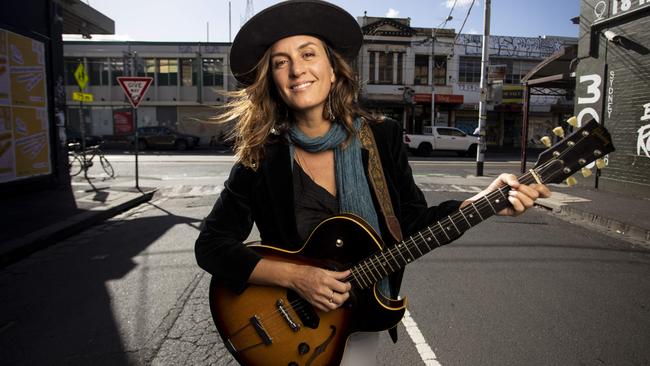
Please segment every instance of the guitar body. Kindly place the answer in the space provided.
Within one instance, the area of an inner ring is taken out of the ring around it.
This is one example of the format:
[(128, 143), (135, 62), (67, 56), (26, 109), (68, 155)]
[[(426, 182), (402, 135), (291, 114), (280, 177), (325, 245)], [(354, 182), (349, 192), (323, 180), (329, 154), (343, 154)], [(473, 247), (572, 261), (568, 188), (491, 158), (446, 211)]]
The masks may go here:
[[(406, 299), (394, 300), (383, 296), (375, 286), (361, 290), (353, 287), (350, 298), (344, 305), (333, 311), (321, 312), (289, 290), (281, 287), (250, 285), (239, 295), (232, 292), (213, 278), (210, 287), (210, 306), (213, 319), (226, 347), (241, 365), (339, 365), (348, 337), (355, 332), (376, 332), (394, 327), (401, 319), (405, 311)], [(265, 258), (294, 263), (311, 265), (333, 270), (344, 270), (383, 248), (382, 241), (367, 223), (355, 216), (346, 214), (327, 219), (320, 223), (300, 250), (293, 252), (265, 245), (250, 245)]]

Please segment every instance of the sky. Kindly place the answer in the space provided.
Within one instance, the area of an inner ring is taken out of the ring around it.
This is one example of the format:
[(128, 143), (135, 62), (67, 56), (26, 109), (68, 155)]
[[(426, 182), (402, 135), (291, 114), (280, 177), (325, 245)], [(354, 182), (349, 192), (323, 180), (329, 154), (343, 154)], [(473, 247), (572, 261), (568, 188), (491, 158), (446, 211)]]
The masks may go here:
[[(229, 42), (228, 19), (229, 0), (82, 0), (115, 21), (115, 33), (122, 39), (138, 41), (203, 42), (208, 40), (208, 25), (209, 24), (209, 42)], [(411, 27), (439, 27), (454, 28), (458, 32), (470, 8), (469, 16), (461, 33), (483, 33), (483, 23), (484, 0), (331, 0), (349, 12), (356, 18), (367, 12), (368, 16), (384, 16), (404, 18), (411, 17)], [(534, 37), (546, 35), (578, 37), (578, 26), (571, 23), (570, 19), (579, 15), (579, 0), (492, 0), (491, 13), (491, 35)], [(233, 39), (245, 18), (247, 0), (231, 0), (231, 36)], [(254, 13), (280, 1), (274, 0), (250, 0), (253, 4)], [(445, 24), (444, 20), (449, 16), (450, 12), (453, 19)]]

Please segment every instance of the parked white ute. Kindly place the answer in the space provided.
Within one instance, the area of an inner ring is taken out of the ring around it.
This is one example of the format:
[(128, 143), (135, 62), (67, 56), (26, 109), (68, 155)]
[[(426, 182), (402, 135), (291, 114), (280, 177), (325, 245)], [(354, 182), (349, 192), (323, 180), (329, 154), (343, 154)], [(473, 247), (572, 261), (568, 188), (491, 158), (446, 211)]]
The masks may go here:
[(404, 142), (412, 152), (420, 156), (430, 156), (433, 151), (455, 151), (462, 156), (467, 156), (476, 153), (476, 147), (478, 143), (478, 137), (467, 134), (461, 130), (451, 127), (432, 127), (432, 134), (423, 135), (421, 134), (404, 134)]

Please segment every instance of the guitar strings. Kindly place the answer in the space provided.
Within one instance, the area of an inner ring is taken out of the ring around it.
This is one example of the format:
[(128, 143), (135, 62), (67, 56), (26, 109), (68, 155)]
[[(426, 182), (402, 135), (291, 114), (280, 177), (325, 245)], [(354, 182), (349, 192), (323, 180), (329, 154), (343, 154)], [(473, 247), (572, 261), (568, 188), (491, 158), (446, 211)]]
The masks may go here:
[[(394, 271), (388, 273), (384, 265), (381, 264), (381, 260), (376, 256), (381, 253), (385, 260), (390, 265), (384, 253), (386, 251), (393, 257), (393, 261), (398, 265), (398, 269), (409, 263), (408, 261), (403, 265), (400, 266), (396, 259), (395, 252), (404, 258), (402, 254), (399, 250), (399, 244), (403, 244), (410, 253), (410, 249), (408, 248), (417, 249), (423, 255), (419, 248), (423, 244), (427, 245), (430, 251), (432, 250), (425, 241), (416, 237), (415, 240), (412, 236), (408, 239), (403, 241), (396, 245), (391, 246), (388, 250), (377, 253), (372, 257), (361, 261), (356, 265), (350, 268), (351, 274), (342, 280), (346, 281), (351, 279), (357, 282), (357, 287), (362, 288), (371, 287), (361, 283), (356, 277), (360, 274), (364, 274), (369, 281), (370, 285), (375, 285), (378, 281), (375, 277), (370, 266), (371, 263), (375, 269), (377, 274), (381, 276), (380, 280)], [(276, 319), (282, 320), (280, 310), (276, 310), (271, 313), (260, 316), (260, 320), (264, 319), (269, 329), (277, 329)], [(499, 193), (505, 197), (503, 190), (509, 190), (509, 186), (505, 186), (489, 193), (485, 196), (486, 200), (482, 200), (475, 204), (475, 208), (486, 209), (490, 206), (488, 195), (496, 196), (496, 193)], [(288, 303), (294, 311), (300, 310), (305, 306), (310, 304), (305, 299), (297, 299)], [(537, 170), (538, 173), (543, 176), (551, 167), (552, 160), (549, 161), (541, 165)], [(445, 227), (449, 221), (453, 223), (453, 217), (458, 220), (462, 217), (459, 216), (460, 210), (444, 219), (437, 222), (441, 224), (445, 222)], [(527, 184), (526, 182), (531, 180), (532, 176), (529, 171), (518, 178), (521, 183)], [(435, 227), (435, 234), (429, 225), (427, 229), (435, 235), (445, 232)], [(372, 281), (363, 267), (364, 262), (367, 262), (368, 271), (372, 277)], [(378, 269), (377, 264), (387, 273), (382, 276)], [(357, 275), (354, 274), (354, 268), (359, 265), (363, 266), (360, 270), (357, 270)], [(555, 160), (559, 159), (568, 153), (568, 150), (559, 155)], [(587, 137), (583, 136), (577, 143), (579, 143)], [(410, 256), (414, 259), (417, 259), (412, 255)], [(468, 222), (471, 228), (473, 226)], [(362, 278), (361, 276), (362, 281), (367, 282)]]
[[(410, 262), (406, 260), (398, 247), (401, 243), (410, 254), (412, 249), (416, 249), (421, 253), (420, 248), (421, 244), (425, 244), (431, 250), (427, 242), (417, 237), (417, 235), (428, 229), (435, 236), (445, 232), (437, 227), (433, 229), (429, 226), (417, 233), (415, 238), (411, 237), (393, 246), (387, 250), (377, 253), (373, 256), (361, 261), (350, 270), (360, 265), (362, 267), (357, 270), (357, 274), (362, 274), (369, 280), (367, 281), (371, 286), (377, 281), (370, 267), (371, 263), (376, 270), (376, 273), (380, 275), (380, 279), (388, 275), (382, 275), (378, 268), (380, 267), (387, 273), (385, 266), (381, 264), (381, 260), (378, 257), (380, 254), (386, 258), (387, 256), (382, 253), (387, 252), (393, 257), (393, 261), (397, 264), (399, 268), (404, 266)], [(495, 191), (489, 193), (485, 196), (486, 200), (479, 201), (474, 206), (481, 210), (486, 209), (492, 205), (489, 202), (490, 196), (495, 197), (499, 193), (505, 197), (504, 190), (509, 190), (509, 186), (504, 186)], [(438, 222), (446, 226), (450, 223), (455, 224), (454, 222), (464, 217), (459, 209), (457, 212)], [(361, 282), (352, 271), (351, 276), (346, 277), (344, 281), (352, 278), (363, 288), (368, 286), (363, 283), (367, 282), (359, 275)], [(534, 182), (529, 171), (518, 178), (521, 183)], [(550, 160), (542, 165), (537, 169), (538, 173), (544, 174), (554, 160)], [(404, 259), (405, 264), (400, 265), (395, 256), (396, 253)], [(368, 270), (363, 268), (364, 262)], [(387, 259), (386, 262), (390, 267), (390, 263)], [(416, 256), (411, 255), (414, 260)], [(372, 281), (368, 273), (372, 276)]]
[[(416, 234), (416, 238), (411, 237), (393, 246), (387, 251), (393, 257), (393, 261), (400, 267), (399, 263), (395, 258), (394, 252), (397, 252), (404, 260), (404, 257), (399, 250), (399, 244), (403, 244), (409, 253), (411, 253), (410, 249), (416, 249), (421, 253), (420, 248), (423, 243), (431, 250), (431, 249), (427, 242), (417, 237), (417, 235), (421, 235), (422, 231), (428, 230), (431, 231), (434, 236), (445, 231), (435, 227), (435, 234), (431, 229), (431, 225), (426, 228)], [(359, 262), (359, 264), (354, 266), (351, 270), (361, 264), (361, 268), (356, 273), (364, 274), (371, 286), (377, 281), (370, 267), (371, 263), (375, 268), (377, 273), (381, 278), (381, 273), (377, 268), (377, 263), (387, 273), (386, 267), (381, 264), (381, 260), (378, 258), (378, 254), (382, 254), (383, 258), (387, 258), (383, 251), (375, 255)], [(544, 176), (546, 172), (552, 168), (551, 165), (553, 161), (565, 156), (572, 149), (567, 149), (556, 157), (541, 165), (537, 170), (540, 175)], [(497, 190), (489, 193), (485, 196), (486, 200), (479, 201), (477, 206), (482, 210), (491, 205), (488, 198), (490, 195), (497, 196), (496, 193), (498, 192), (505, 196), (502, 190), (510, 188), (507, 185)], [(457, 213), (453, 214), (444, 219), (439, 221), (440, 224), (445, 223), (445, 227), (450, 222), (456, 226), (454, 221), (460, 219), (458, 213), (462, 214), (460, 209)], [(531, 172), (527, 172), (517, 179), (522, 183), (527, 184), (527, 182), (533, 183)], [(367, 286), (363, 277), (359, 276), (364, 283), (361, 283), (352, 272), (352, 276), (362, 288)], [(576, 145), (582, 143), (589, 135), (585, 136), (582, 136), (576, 141)], [(363, 267), (363, 263), (366, 263), (366, 267), (368, 267), (368, 271), (373, 278), (371, 281), (370, 278)], [(344, 280), (349, 280), (351, 276), (347, 276)], [(390, 262), (386, 259), (386, 263), (390, 266)], [(409, 263), (407, 260), (403, 266)], [(416, 258), (411, 254), (412, 259)], [(409, 244), (409, 241), (413, 243), (413, 245)], [(470, 229), (472, 226), (470, 223)], [(463, 216), (465, 220), (467, 219)]]

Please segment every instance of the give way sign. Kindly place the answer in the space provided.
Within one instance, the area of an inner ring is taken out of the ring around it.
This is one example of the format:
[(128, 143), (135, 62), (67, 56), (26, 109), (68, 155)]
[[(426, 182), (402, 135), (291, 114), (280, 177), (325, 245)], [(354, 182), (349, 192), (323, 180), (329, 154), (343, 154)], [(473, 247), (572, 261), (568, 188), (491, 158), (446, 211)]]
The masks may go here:
[(125, 94), (133, 107), (133, 108), (137, 108), (144, 96), (153, 79), (152, 77), (116, 77)]

